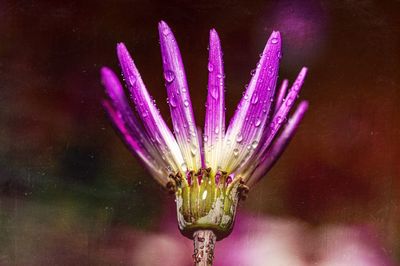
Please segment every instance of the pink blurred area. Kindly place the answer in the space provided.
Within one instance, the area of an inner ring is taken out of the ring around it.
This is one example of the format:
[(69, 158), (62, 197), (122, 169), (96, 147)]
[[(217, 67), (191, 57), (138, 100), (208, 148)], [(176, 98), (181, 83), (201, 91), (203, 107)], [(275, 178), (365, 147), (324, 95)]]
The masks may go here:
[[(234, 265), (243, 266), (247, 265), (256, 266), (270, 265), (283, 266), (289, 265), (294, 266), (319, 265), (324, 266), (391, 266), (395, 265), (387, 251), (382, 246), (375, 230), (366, 226), (333, 225), (314, 228), (297, 220), (259, 216), (253, 216), (242, 214), (238, 219), (235, 230), (230, 237), (216, 243), (215, 265), (222, 266)], [(128, 265), (192, 265), (192, 261), (189, 255), (192, 251), (192, 245), (189, 240), (183, 239), (167, 226), (163, 231), (155, 233), (138, 232), (128, 228), (122, 228), (108, 233), (112, 238), (107, 240), (103, 255), (112, 261)], [(174, 222), (174, 216), (169, 219)]]

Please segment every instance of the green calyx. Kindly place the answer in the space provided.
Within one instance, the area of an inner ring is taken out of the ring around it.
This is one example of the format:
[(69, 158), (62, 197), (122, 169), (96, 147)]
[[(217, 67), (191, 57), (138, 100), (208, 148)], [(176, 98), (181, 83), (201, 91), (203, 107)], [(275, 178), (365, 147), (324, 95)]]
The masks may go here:
[(196, 174), (192, 171), (188, 173), (186, 179), (179, 174), (170, 176), (170, 182), (168, 182), (167, 187), (176, 196), (177, 216), (179, 227), (182, 234), (191, 239), (193, 238), (193, 232), (200, 230), (212, 230), (219, 241), (229, 235), (232, 230), (235, 218), (238, 201), (246, 197), (248, 190), (240, 178), (233, 178), (225, 172), (219, 171), (213, 175), (211, 169), (200, 169)]

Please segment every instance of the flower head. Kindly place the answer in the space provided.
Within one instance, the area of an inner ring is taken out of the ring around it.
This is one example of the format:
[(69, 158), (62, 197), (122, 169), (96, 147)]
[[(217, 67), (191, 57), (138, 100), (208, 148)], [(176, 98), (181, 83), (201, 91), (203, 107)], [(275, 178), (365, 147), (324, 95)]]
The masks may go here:
[[(130, 95), (128, 99), (118, 78), (110, 69), (104, 67), (101, 72), (107, 96), (104, 106), (113, 123), (130, 150), (135, 154), (158, 182), (176, 195), (179, 228), (183, 234), (192, 238), (195, 231), (202, 229), (212, 230), (219, 240), (228, 235), (232, 229), (238, 200), (245, 197), (249, 189), (266, 174), (282, 152), (294, 133), (308, 106), (306, 101), (301, 102), (289, 120), (288, 115), (297, 98), (308, 69), (302, 69), (292, 86), (288, 90), (288, 81), (284, 80), (280, 88), (276, 91), (279, 63), (281, 55), (281, 37), (278, 31), (273, 32), (267, 42), (256, 68), (230, 123), (225, 127), (224, 73), (221, 47), (218, 35), (214, 29), (210, 30), (208, 93), (206, 103), (206, 116), (203, 134), (195, 122), (189, 90), (179, 49), (173, 33), (165, 22), (159, 22), (159, 33), (165, 81), (173, 128), (173, 133), (165, 122), (145, 86), (135, 64), (123, 43), (117, 44), (117, 52), (123, 75)], [(133, 101), (137, 114), (131, 110), (129, 101)]]

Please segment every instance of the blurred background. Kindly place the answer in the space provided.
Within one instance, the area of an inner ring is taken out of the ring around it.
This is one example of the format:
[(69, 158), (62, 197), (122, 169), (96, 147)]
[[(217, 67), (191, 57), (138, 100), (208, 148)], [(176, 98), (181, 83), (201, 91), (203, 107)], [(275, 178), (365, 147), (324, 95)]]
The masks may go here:
[(158, 21), (165, 20), (172, 28), (179, 43), (185, 65), (197, 123), (203, 126), (207, 79), (208, 39), (209, 29), (216, 28), (221, 38), (226, 72), (227, 114), (231, 116), (270, 33), (279, 29), (283, 38), (283, 55), (279, 76), (293, 81), (302, 66), (309, 66), (309, 73), (300, 97), (310, 101), (310, 108), (293, 141), (275, 167), (251, 192), (247, 200), (240, 205), (238, 221), (231, 237), (218, 243), (216, 251), (216, 265), (398, 265), (400, 261), (400, 125), (399, 121), (400, 81), (400, 1), (345, 0), (341, 1), (314, 0), (308, 1), (147, 1), (14, 1), (0, 0), (0, 265), (191, 265), (192, 243), (179, 234), (175, 220), (174, 199), (162, 190), (124, 146), (107, 120), (100, 103), (103, 93), (98, 71), (104, 64), (119, 72), (115, 50), (116, 42), (125, 42), (133, 57), (149, 90), (154, 97), (166, 120), (171, 124), (163, 81), (157, 27)]

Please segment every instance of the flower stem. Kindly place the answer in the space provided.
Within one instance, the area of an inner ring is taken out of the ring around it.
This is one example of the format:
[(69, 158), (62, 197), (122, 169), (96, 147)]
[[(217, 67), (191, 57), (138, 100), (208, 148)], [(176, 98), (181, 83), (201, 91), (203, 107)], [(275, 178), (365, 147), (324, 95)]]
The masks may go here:
[(194, 245), (194, 252), (193, 256), (194, 264), (196, 266), (212, 266), (214, 257), (214, 250), (216, 239), (216, 235), (210, 230), (199, 230), (195, 232), (194, 233), (193, 237)]

